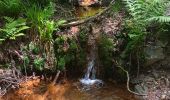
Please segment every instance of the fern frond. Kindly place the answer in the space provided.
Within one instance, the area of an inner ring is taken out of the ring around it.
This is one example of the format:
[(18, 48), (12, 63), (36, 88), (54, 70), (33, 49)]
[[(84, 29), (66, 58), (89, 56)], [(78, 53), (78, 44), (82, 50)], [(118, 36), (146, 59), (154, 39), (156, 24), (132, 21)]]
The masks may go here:
[(131, 18), (136, 21), (136, 23), (140, 22), (139, 23), (143, 22), (141, 23), (145, 24), (149, 23), (146, 21), (151, 20), (149, 21), (153, 20), (151, 21), (155, 20), (159, 22), (167, 22), (169, 21), (169, 17), (168, 16), (164, 16), (167, 8), (170, 3), (170, 1), (168, 0), (123, 0), (124, 2), (125, 3), (130, 15), (134, 18)]
[(30, 27), (26, 26), (26, 20), (21, 18), (14, 20), (14, 19), (9, 17), (5, 17), (5, 18), (7, 22), (3, 28), (0, 28), (0, 32), (3, 34), (0, 35), (0, 39), (2, 40), (11, 39), (15, 39), (20, 36), (21, 36), (25, 35), (21, 32), (29, 28)]
[(158, 17), (153, 17), (148, 19), (148, 21), (157, 21), (161, 23), (166, 23), (170, 22), (170, 16), (156, 16)]

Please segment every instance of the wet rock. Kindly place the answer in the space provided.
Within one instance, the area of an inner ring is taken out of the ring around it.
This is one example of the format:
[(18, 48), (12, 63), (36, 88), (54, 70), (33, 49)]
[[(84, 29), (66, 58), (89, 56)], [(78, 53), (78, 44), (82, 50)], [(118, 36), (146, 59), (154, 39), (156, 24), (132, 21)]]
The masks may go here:
[(164, 59), (165, 57), (164, 50), (162, 46), (163, 46), (161, 42), (159, 40), (158, 43), (157, 41), (155, 45), (148, 45), (144, 50), (146, 57), (146, 61), (145, 66), (149, 66), (159, 61)]
[(138, 93), (143, 94), (147, 94), (148, 89), (145, 85), (141, 86), (143, 85), (136, 85), (135, 87), (135, 91)]
[(170, 71), (166, 70), (162, 70), (158, 69), (160, 70), (152, 69), (154, 70), (151, 70), (147, 73), (146, 73), (139, 75), (139, 79), (143, 81), (134, 86), (135, 90), (135, 92), (142, 94), (146, 94), (149, 96), (137, 96), (135, 97), (141, 100), (169, 100), (170, 96), (170, 87), (169, 89), (170, 84), (169, 81)]
[(159, 77), (159, 74), (154, 70), (152, 73), (155, 79)]
[(145, 83), (146, 82), (150, 82), (154, 81), (154, 78), (149, 76), (147, 76), (143, 79)]
[(138, 77), (137, 78), (133, 78), (130, 82), (133, 84), (137, 84), (142, 83), (145, 76), (142, 74)]
[[(145, 86), (140, 85), (136, 85), (135, 88), (135, 92), (141, 94), (147, 94), (148, 88)], [(137, 99), (141, 100), (146, 99), (146, 96), (136, 96)]]

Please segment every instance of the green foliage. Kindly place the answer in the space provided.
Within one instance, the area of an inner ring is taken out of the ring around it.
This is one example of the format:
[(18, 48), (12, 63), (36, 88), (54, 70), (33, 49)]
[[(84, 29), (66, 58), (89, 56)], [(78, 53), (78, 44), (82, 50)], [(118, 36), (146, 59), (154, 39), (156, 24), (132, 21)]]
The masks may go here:
[[(44, 66), (46, 62), (45, 63), (46, 59), (44, 58), (46, 58), (44, 55), (40, 55), (38, 44), (37, 46), (35, 42), (30, 42), (28, 45), (24, 46), (21, 47), (21, 51), (23, 55), (23, 65), (21, 65), (21, 69), (34, 70), (40, 71), (44, 70)], [(31, 66), (33, 67), (30, 67)]]
[(156, 16), (159, 20), (159, 16), (164, 16), (164, 18), (168, 18), (168, 16), (165, 16), (167, 8), (168, 8), (170, 1), (168, 0), (123, 0), (125, 3), (130, 15), (132, 16), (133, 21), (134, 21), (138, 24), (145, 25), (149, 24), (148, 21), (149, 20), (150, 22), (150, 19), (155, 19)]
[(26, 13), (24, 14), (27, 16), (28, 20), (29, 20), (33, 23), (32, 24), (36, 26), (37, 24), (37, 26), (41, 26), (44, 21), (48, 20), (54, 13), (55, 10), (54, 5), (55, 4), (51, 3), (49, 5), (44, 8), (41, 8), (41, 7), (34, 4), (30, 7), (26, 7), (25, 10)]
[[(85, 58), (85, 54), (83, 50), (82, 51), (82, 47), (81, 49), (76, 42), (76, 40), (77, 39), (68, 37), (65, 35), (60, 35), (62, 36), (58, 36), (55, 40), (54, 45), (55, 53), (57, 60), (57, 68), (62, 70), (65, 69), (65, 68), (67, 65), (75, 67), (75, 63), (78, 64), (82, 63), (80, 64), (82, 64)], [(80, 62), (75, 62), (78, 61)]]
[(123, 7), (122, 1), (120, 0), (116, 0), (114, 6), (112, 6), (112, 9), (114, 13), (117, 12), (119, 12)]
[(30, 61), (29, 57), (26, 55), (23, 57), (24, 64), (24, 68), (25, 68), (29, 65)]
[(169, 22), (169, 16), (166, 16), (166, 11), (169, 4), (169, 0), (123, 0), (129, 13), (131, 17), (127, 18), (124, 25), (125, 29), (124, 29), (128, 36), (128, 43), (125, 50), (124, 51), (121, 56), (124, 57), (125, 57), (132, 51), (134, 51), (140, 48), (144, 42), (143, 42), (147, 34), (151, 34), (150, 32), (146, 31), (148, 26), (152, 26), (153, 22), (157, 21), (158, 22)]
[(42, 71), (44, 69), (45, 59), (40, 57), (37, 57), (36, 60), (35, 58), (33, 63), (36, 70)]
[(33, 42), (31, 42), (28, 46), (29, 49), (28, 50), (34, 54), (38, 54), (40, 51), (38, 46)]
[(128, 19), (128, 20), (125, 21), (124, 26), (125, 33), (127, 33), (127, 40), (128, 42), (124, 51), (122, 52), (121, 57), (123, 58), (127, 57), (130, 53), (136, 50), (142, 46), (143, 44), (143, 43), (145, 36), (149, 33), (147, 32), (146, 31), (146, 27), (142, 26), (140, 25), (142, 24), (136, 24), (138, 23), (134, 22), (133, 21)]
[(148, 20), (152, 21), (156, 21), (166, 23), (170, 22), (170, 16), (156, 16), (158, 17), (153, 17)]
[(40, 37), (42, 41), (44, 41), (49, 42), (53, 40), (52, 38), (52, 34), (56, 27), (55, 28), (55, 24), (54, 21), (50, 21), (46, 20), (48, 21), (42, 23), (42, 25), (38, 27), (40, 33)]
[(87, 32), (81, 31), (79, 34), (79, 39), (81, 44), (86, 44), (86, 43), (88, 39)]
[(105, 66), (109, 66), (107, 65), (113, 63), (111, 62), (112, 60), (112, 55), (113, 57), (112, 53), (114, 49), (114, 44), (112, 39), (105, 36), (102, 36), (99, 42), (99, 53), (100, 59), (103, 59), (101, 60)]
[(75, 56), (78, 52), (76, 51), (78, 51), (78, 47), (76, 42), (75, 39), (72, 39), (68, 41), (69, 45), (68, 43), (69, 46), (65, 56), (65, 59), (66, 63), (70, 63), (71, 61), (75, 60)]
[(64, 21), (66, 20), (59, 20), (59, 21), (55, 23), (54, 21), (45, 20), (44, 22), (43, 20), (40, 26), (38, 26), (38, 28), (40, 35), (41, 40), (45, 42), (52, 42), (53, 40), (52, 35), (53, 31), (58, 30), (58, 26), (66, 22)]
[(111, 76), (112, 72), (112, 68), (113, 62), (112, 61), (113, 57), (113, 53), (115, 46), (114, 47), (114, 42), (112, 38), (109, 38), (103, 35), (100, 40), (99, 43), (99, 48), (98, 46), (99, 50), (98, 52), (100, 60), (102, 63), (104, 67), (105, 72), (106, 70), (105, 75), (107, 76)]
[(57, 69), (64, 70), (65, 68), (66, 62), (65, 57), (59, 57), (57, 63), (58, 61), (57, 68)]
[(9, 15), (11, 16), (18, 15), (20, 13), (21, 9), (21, 0), (0, 0), (0, 15), (2, 16), (3, 15), (7, 15), (5, 16)]
[(32, 22), (32, 26), (36, 28), (38, 31), (40, 35), (41, 41), (46, 42), (50, 42), (54, 39), (52, 39), (52, 35), (53, 31), (58, 29), (58, 26), (66, 22), (64, 21), (66, 20), (60, 20), (57, 22), (55, 22), (52, 20), (49, 19), (54, 15), (55, 10), (55, 6), (54, 3), (50, 2), (49, 5), (45, 6), (47, 7), (41, 8), (41, 7), (34, 4), (35, 5), (33, 5), (29, 8), (30, 7), (26, 8), (25, 9), (27, 18)]
[(23, 2), (23, 5), (28, 6), (32, 6), (32, 4), (37, 5), (35, 6), (40, 6), (42, 8), (46, 7), (48, 5), (53, 1), (55, 0), (23, 0), (22, 4)]
[(7, 39), (15, 40), (16, 38), (24, 35), (23, 31), (29, 28), (30, 27), (26, 26), (26, 20), (21, 18), (19, 18), (15, 20), (9, 17), (5, 17), (5, 19), (7, 22), (3, 28), (0, 28), (0, 32), (1, 36), (0, 34), (0, 40), (1, 42)]
[(60, 36), (56, 38), (54, 42), (54, 45), (55, 55), (57, 59), (57, 66), (56, 64), (58, 70), (59, 69), (64, 69), (65, 67), (65, 62), (66, 64), (65, 57), (65, 53), (63, 49), (64, 42), (67, 40), (62, 36)]
[(66, 60), (65, 61), (66, 57), (66, 52), (65, 48), (67, 48), (67, 47), (63, 45), (66, 45), (67, 41), (67, 38), (63, 36), (60, 36), (56, 38), (54, 42), (55, 55), (57, 59), (57, 65), (56, 65), (58, 69), (62, 69), (61, 70), (65, 68)]

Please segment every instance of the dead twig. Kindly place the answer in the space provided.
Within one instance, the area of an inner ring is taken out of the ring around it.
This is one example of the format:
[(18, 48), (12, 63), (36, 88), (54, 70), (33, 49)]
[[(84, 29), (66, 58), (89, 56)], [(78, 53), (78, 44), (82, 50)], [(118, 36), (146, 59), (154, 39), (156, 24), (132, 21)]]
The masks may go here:
[(20, 73), (18, 73), (18, 71), (14, 68), (12, 69), (2, 69), (2, 72), (0, 74), (0, 96), (1, 96), (5, 95), (8, 89), (10, 88), (14, 88), (19, 87), (20, 82), (24, 81), (23, 80), (21, 77)]

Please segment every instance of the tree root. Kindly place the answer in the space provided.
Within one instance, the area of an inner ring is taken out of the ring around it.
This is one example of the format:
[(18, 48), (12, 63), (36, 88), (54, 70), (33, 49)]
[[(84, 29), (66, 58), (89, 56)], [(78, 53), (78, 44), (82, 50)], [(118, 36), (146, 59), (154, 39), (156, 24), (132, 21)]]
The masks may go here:
[(117, 63), (116, 62), (116, 67), (120, 68), (124, 73), (125, 71), (127, 78), (127, 83), (126, 87), (127, 85), (127, 89), (130, 93), (140, 96), (147, 96), (147, 94), (142, 94), (132, 91), (129, 86), (130, 77), (128, 71), (127, 72), (124, 68), (120, 67), (122, 66), (120, 65)]
[(60, 70), (58, 70), (56, 75), (53, 81), (52, 82), (52, 83), (54, 86), (60, 74)]

